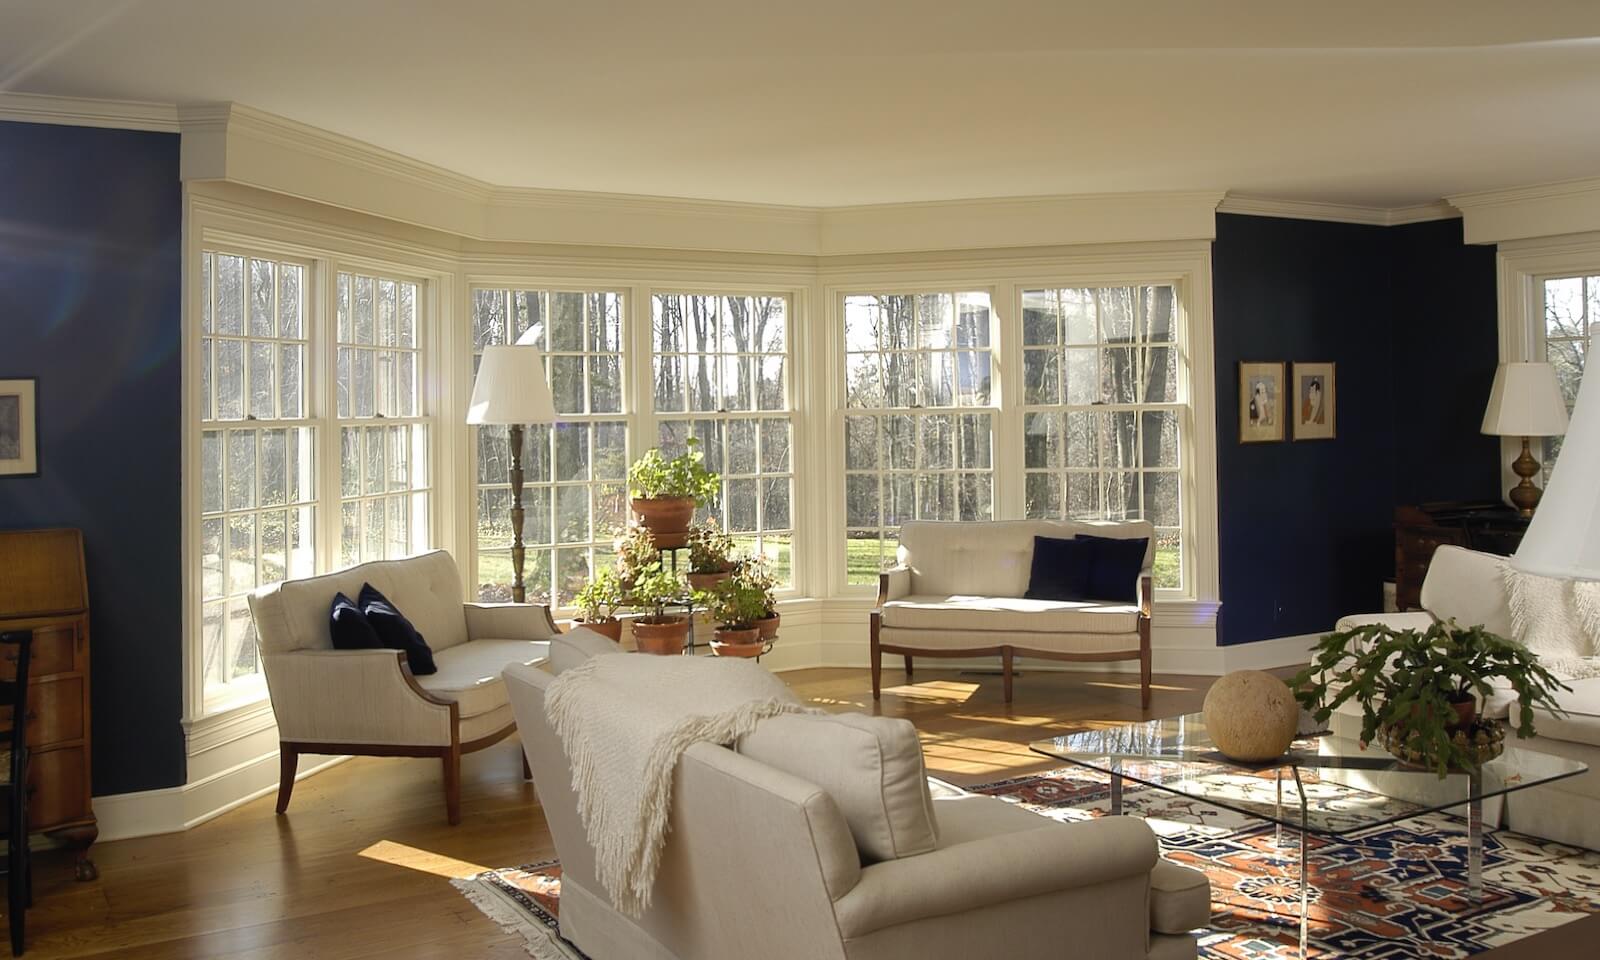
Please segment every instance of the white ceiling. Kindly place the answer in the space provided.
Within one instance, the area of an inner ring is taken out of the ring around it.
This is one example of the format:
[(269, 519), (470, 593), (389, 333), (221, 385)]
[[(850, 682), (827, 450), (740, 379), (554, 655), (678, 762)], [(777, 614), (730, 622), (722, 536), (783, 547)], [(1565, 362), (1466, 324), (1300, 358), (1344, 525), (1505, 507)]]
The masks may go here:
[(1168, 190), (1230, 190), (1240, 194), (1390, 207), (1433, 201), (1448, 194), (1600, 175), (1600, 3), (1485, 0), (1143, 0), (453, 0), (67, 0), (0, 0), (0, 91), (179, 103), (231, 100), (353, 137), (496, 184), (823, 206), (978, 197)]

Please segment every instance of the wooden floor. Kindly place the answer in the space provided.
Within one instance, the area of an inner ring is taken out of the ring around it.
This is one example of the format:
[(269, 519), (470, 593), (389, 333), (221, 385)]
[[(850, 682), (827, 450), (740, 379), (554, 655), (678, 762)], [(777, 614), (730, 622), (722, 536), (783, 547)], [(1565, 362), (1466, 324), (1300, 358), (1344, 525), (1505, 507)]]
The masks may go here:
[[(298, 784), (288, 816), (275, 817), (271, 798), (263, 798), (183, 834), (103, 844), (94, 848), (101, 880), (76, 884), (67, 857), (46, 853), (36, 860), (37, 901), (28, 915), (30, 958), (81, 957), (127, 960), (170, 958), (345, 960), (360, 958), (527, 958), (519, 942), (498, 929), (448, 885), (448, 878), (555, 856), (531, 785), (522, 781), (514, 741), (466, 758), (463, 773), (463, 823), (455, 828), (446, 826), (437, 761), (355, 759)], [(1137, 687), (1122, 676), (1073, 673), (1019, 675), (1013, 705), (1002, 703), (999, 677), (921, 669), (909, 684), (898, 670), (886, 670), (882, 713), (912, 719), (923, 733), (930, 772), (962, 784), (992, 780), (1048, 766), (1026, 751), (1025, 743), (1055, 732), (1141, 718)], [(866, 670), (817, 669), (783, 674), (800, 695), (821, 707), (842, 711), (873, 709)], [(1600, 915), (1484, 955), (1492, 960), (1549, 960), (1600, 955)], [(1158, 676), (1150, 717), (1198, 711), (1209, 678)]]

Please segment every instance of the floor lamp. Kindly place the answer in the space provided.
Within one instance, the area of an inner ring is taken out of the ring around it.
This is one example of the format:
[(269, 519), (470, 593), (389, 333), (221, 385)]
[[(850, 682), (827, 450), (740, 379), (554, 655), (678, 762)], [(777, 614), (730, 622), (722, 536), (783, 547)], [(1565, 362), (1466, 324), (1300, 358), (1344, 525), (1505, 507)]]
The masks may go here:
[(520, 604), (527, 600), (523, 572), (524, 563), (522, 487), (523, 483), (522, 450), (525, 424), (554, 423), (556, 418), (542, 353), (536, 346), (520, 344), (488, 347), (483, 351), (465, 422), (474, 425), (507, 425), (510, 450), (511, 518), (513, 533), (512, 559), (513, 573), (512, 600)]
[[(1522, 571), (1548, 577), (1583, 580), (1600, 580), (1600, 374), (1592, 371), (1583, 380), (1562, 447), (1540, 505), (1513, 558), (1512, 565)], [(1589, 357), (1595, 356), (1591, 342)]]

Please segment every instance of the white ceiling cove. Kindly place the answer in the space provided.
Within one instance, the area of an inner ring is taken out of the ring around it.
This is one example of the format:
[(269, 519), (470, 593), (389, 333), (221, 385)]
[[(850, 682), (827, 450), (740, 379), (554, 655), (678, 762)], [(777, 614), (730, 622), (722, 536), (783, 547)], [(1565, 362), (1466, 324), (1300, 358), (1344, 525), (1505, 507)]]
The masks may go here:
[(237, 101), (500, 185), (821, 206), (1046, 194), (1205, 190), (1382, 207), (1430, 202), (1445, 195), (1600, 175), (1600, 3), (1484, 0), (1344, 0), (1335, 4), (1270, 0), (988, 0), (650, 0), (254, 0), (76, 0), (58, 3), (0, 0), (0, 91), (173, 103)]

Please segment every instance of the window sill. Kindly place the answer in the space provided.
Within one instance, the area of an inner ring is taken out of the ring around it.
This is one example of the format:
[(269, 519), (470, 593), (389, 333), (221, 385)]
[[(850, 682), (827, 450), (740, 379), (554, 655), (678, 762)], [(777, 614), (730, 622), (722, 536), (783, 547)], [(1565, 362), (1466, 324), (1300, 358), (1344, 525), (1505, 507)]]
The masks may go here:
[(188, 756), (192, 757), (275, 726), (275, 721), (265, 683), (261, 682), (244, 685), (245, 689), (230, 691), (230, 695), (208, 703), (206, 711), (198, 716), (184, 720)]

